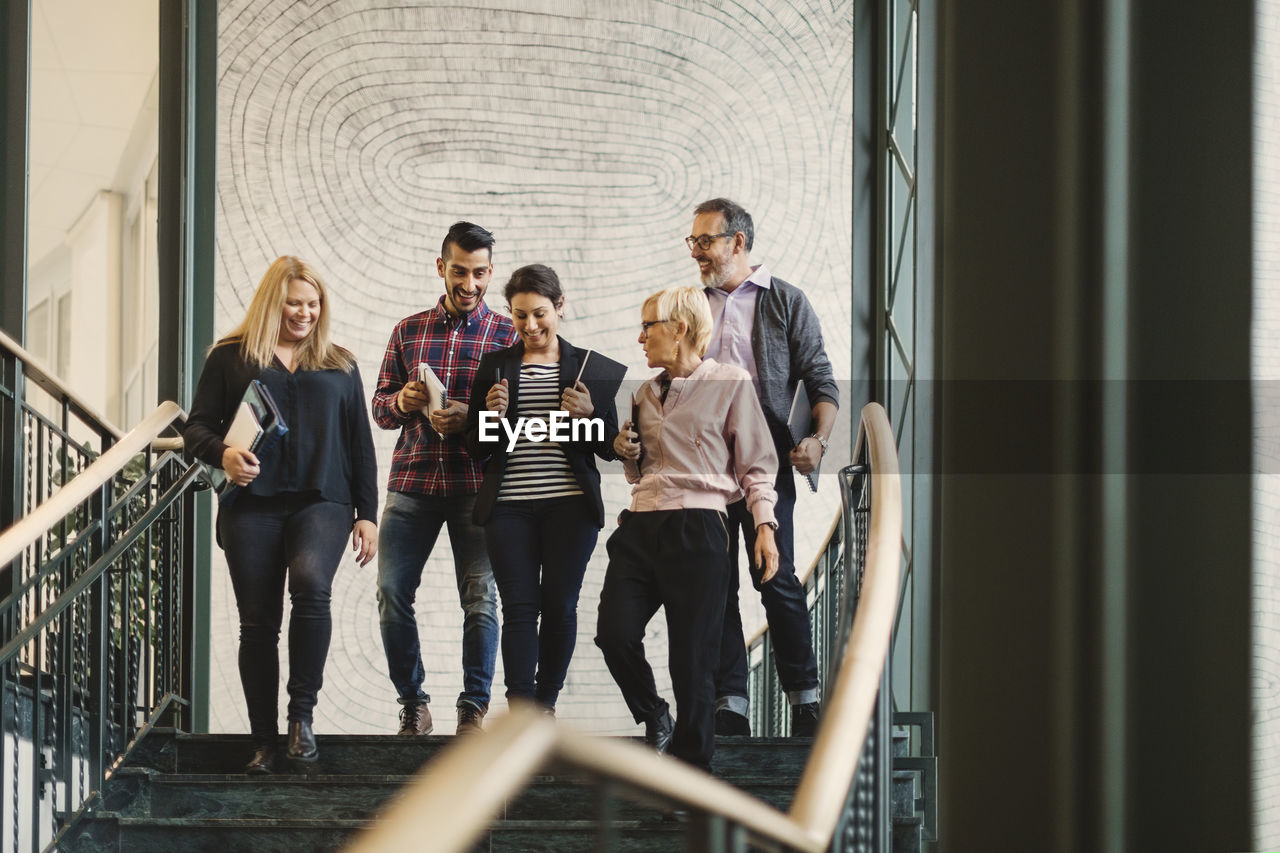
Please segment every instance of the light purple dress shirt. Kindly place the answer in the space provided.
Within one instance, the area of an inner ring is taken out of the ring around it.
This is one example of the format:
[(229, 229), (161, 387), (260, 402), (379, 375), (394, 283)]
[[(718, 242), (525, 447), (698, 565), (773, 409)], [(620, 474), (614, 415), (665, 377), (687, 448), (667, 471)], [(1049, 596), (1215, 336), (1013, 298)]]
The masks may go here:
[(752, 344), (752, 335), (756, 304), (760, 290), (770, 288), (771, 273), (763, 263), (754, 267), (750, 276), (731, 292), (715, 289), (709, 290), (708, 295), (714, 324), (706, 356), (722, 363), (738, 365), (749, 372), (754, 388), (759, 394), (759, 382)]

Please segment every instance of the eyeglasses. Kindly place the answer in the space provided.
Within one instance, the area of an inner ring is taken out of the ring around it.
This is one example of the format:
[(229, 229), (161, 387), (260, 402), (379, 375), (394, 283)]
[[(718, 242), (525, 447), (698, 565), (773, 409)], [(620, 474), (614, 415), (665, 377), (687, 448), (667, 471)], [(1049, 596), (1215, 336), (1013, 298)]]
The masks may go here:
[(641, 321), (641, 335), (647, 337), (649, 330), (652, 326), (664, 323), (669, 322), (669, 318), (665, 319), (650, 321)]
[(735, 232), (725, 232), (717, 234), (707, 234), (695, 236), (691, 235), (685, 238), (685, 242), (690, 252), (696, 247), (704, 251), (710, 248), (713, 240), (723, 237), (733, 237)]

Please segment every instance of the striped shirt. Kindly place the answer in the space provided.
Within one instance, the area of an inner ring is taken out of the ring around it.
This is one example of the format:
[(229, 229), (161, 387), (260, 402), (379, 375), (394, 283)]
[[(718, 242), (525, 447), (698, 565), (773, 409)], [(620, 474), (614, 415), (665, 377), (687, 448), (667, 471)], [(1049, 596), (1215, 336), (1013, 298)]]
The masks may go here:
[(482, 476), (480, 467), (466, 451), (462, 433), (439, 437), (423, 413), (402, 413), (395, 403), (398, 393), (411, 378), (416, 378), (418, 363), (427, 362), (445, 386), (449, 400), (468, 401), (482, 354), (514, 344), (516, 337), (511, 321), (489, 309), (483, 302), (469, 314), (458, 318), (445, 310), (443, 295), (435, 307), (401, 320), (394, 329), (387, 346), (372, 401), (372, 417), (381, 429), (401, 429), (392, 460), (387, 490), (404, 493), (448, 496), (473, 494), (479, 491)]
[[(530, 500), (582, 494), (564, 451), (556, 441), (530, 442), (525, 430), (521, 430), (514, 448), (508, 453), (504, 475), (497, 497), (498, 501)], [(546, 422), (550, 430), (549, 412), (560, 410), (559, 364), (525, 363), (521, 368), (515, 417)]]

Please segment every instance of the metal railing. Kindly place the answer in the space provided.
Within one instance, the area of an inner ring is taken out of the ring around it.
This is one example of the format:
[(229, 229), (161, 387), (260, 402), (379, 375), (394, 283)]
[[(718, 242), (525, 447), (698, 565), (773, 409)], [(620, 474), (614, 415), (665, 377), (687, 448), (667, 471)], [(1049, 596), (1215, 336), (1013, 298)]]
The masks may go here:
[[(7, 337), (0, 340), (3, 379), (3, 431), (0, 436), (7, 475), (2, 492), (19, 519), (0, 534), (0, 761), (4, 780), (0, 810), (0, 851), (34, 851), (56, 846), (58, 834), (94, 794), (142, 727), (158, 723), (189, 728), (192, 658), (194, 488), (203, 470), (172, 451), (181, 442), (157, 437), (184, 414), (175, 403), (165, 403), (125, 436), (77, 401)], [(46, 397), (26, 394), (28, 380), (39, 386)]]
[(79, 400), (51, 371), (4, 332), (0, 332), (0, 436), (3, 454), (0, 464), (3, 480), (0, 489), (0, 527), (8, 526), (26, 515), (53, 494), (120, 438), (122, 433), (91, 407)]

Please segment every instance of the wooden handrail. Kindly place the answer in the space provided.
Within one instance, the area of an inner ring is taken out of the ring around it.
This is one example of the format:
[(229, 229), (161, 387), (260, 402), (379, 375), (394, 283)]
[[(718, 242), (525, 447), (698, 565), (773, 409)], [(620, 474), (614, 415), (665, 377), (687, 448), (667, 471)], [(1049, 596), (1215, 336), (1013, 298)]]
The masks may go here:
[(637, 744), (577, 734), (530, 709), (518, 707), (493, 722), (485, 736), (458, 739), (427, 766), (405, 794), (347, 849), (355, 853), (378, 853), (406, 848), (447, 853), (466, 849), (479, 839), (506, 799), (523, 788), (538, 769), (552, 763), (608, 781), (646, 800), (658, 800), (698, 812), (724, 817), (765, 842), (811, 853), (820, 853), (829, 847), (856, 770), (891, 641), (896, 608), (901, 554), (901, 485), (894, 438), (884, 409), (874, 402), (863, 408), (857, 448), (865, 441), (871, 469), (871, 510), (865, 569), (857, 608), (838, 674), (830, 686), (817, 737), (788, 815), (724, 782)]
[(185, 414), (176, 402), (166, 401), (157, 408), (52, 496), (0, 534), (0, 567), (5, 567), (31, 545), (39, 540), (52, 526), (75, 510), (78, 505), (92, 495), (119, 472), (135, 456), (150, 446), (160, 433)]

